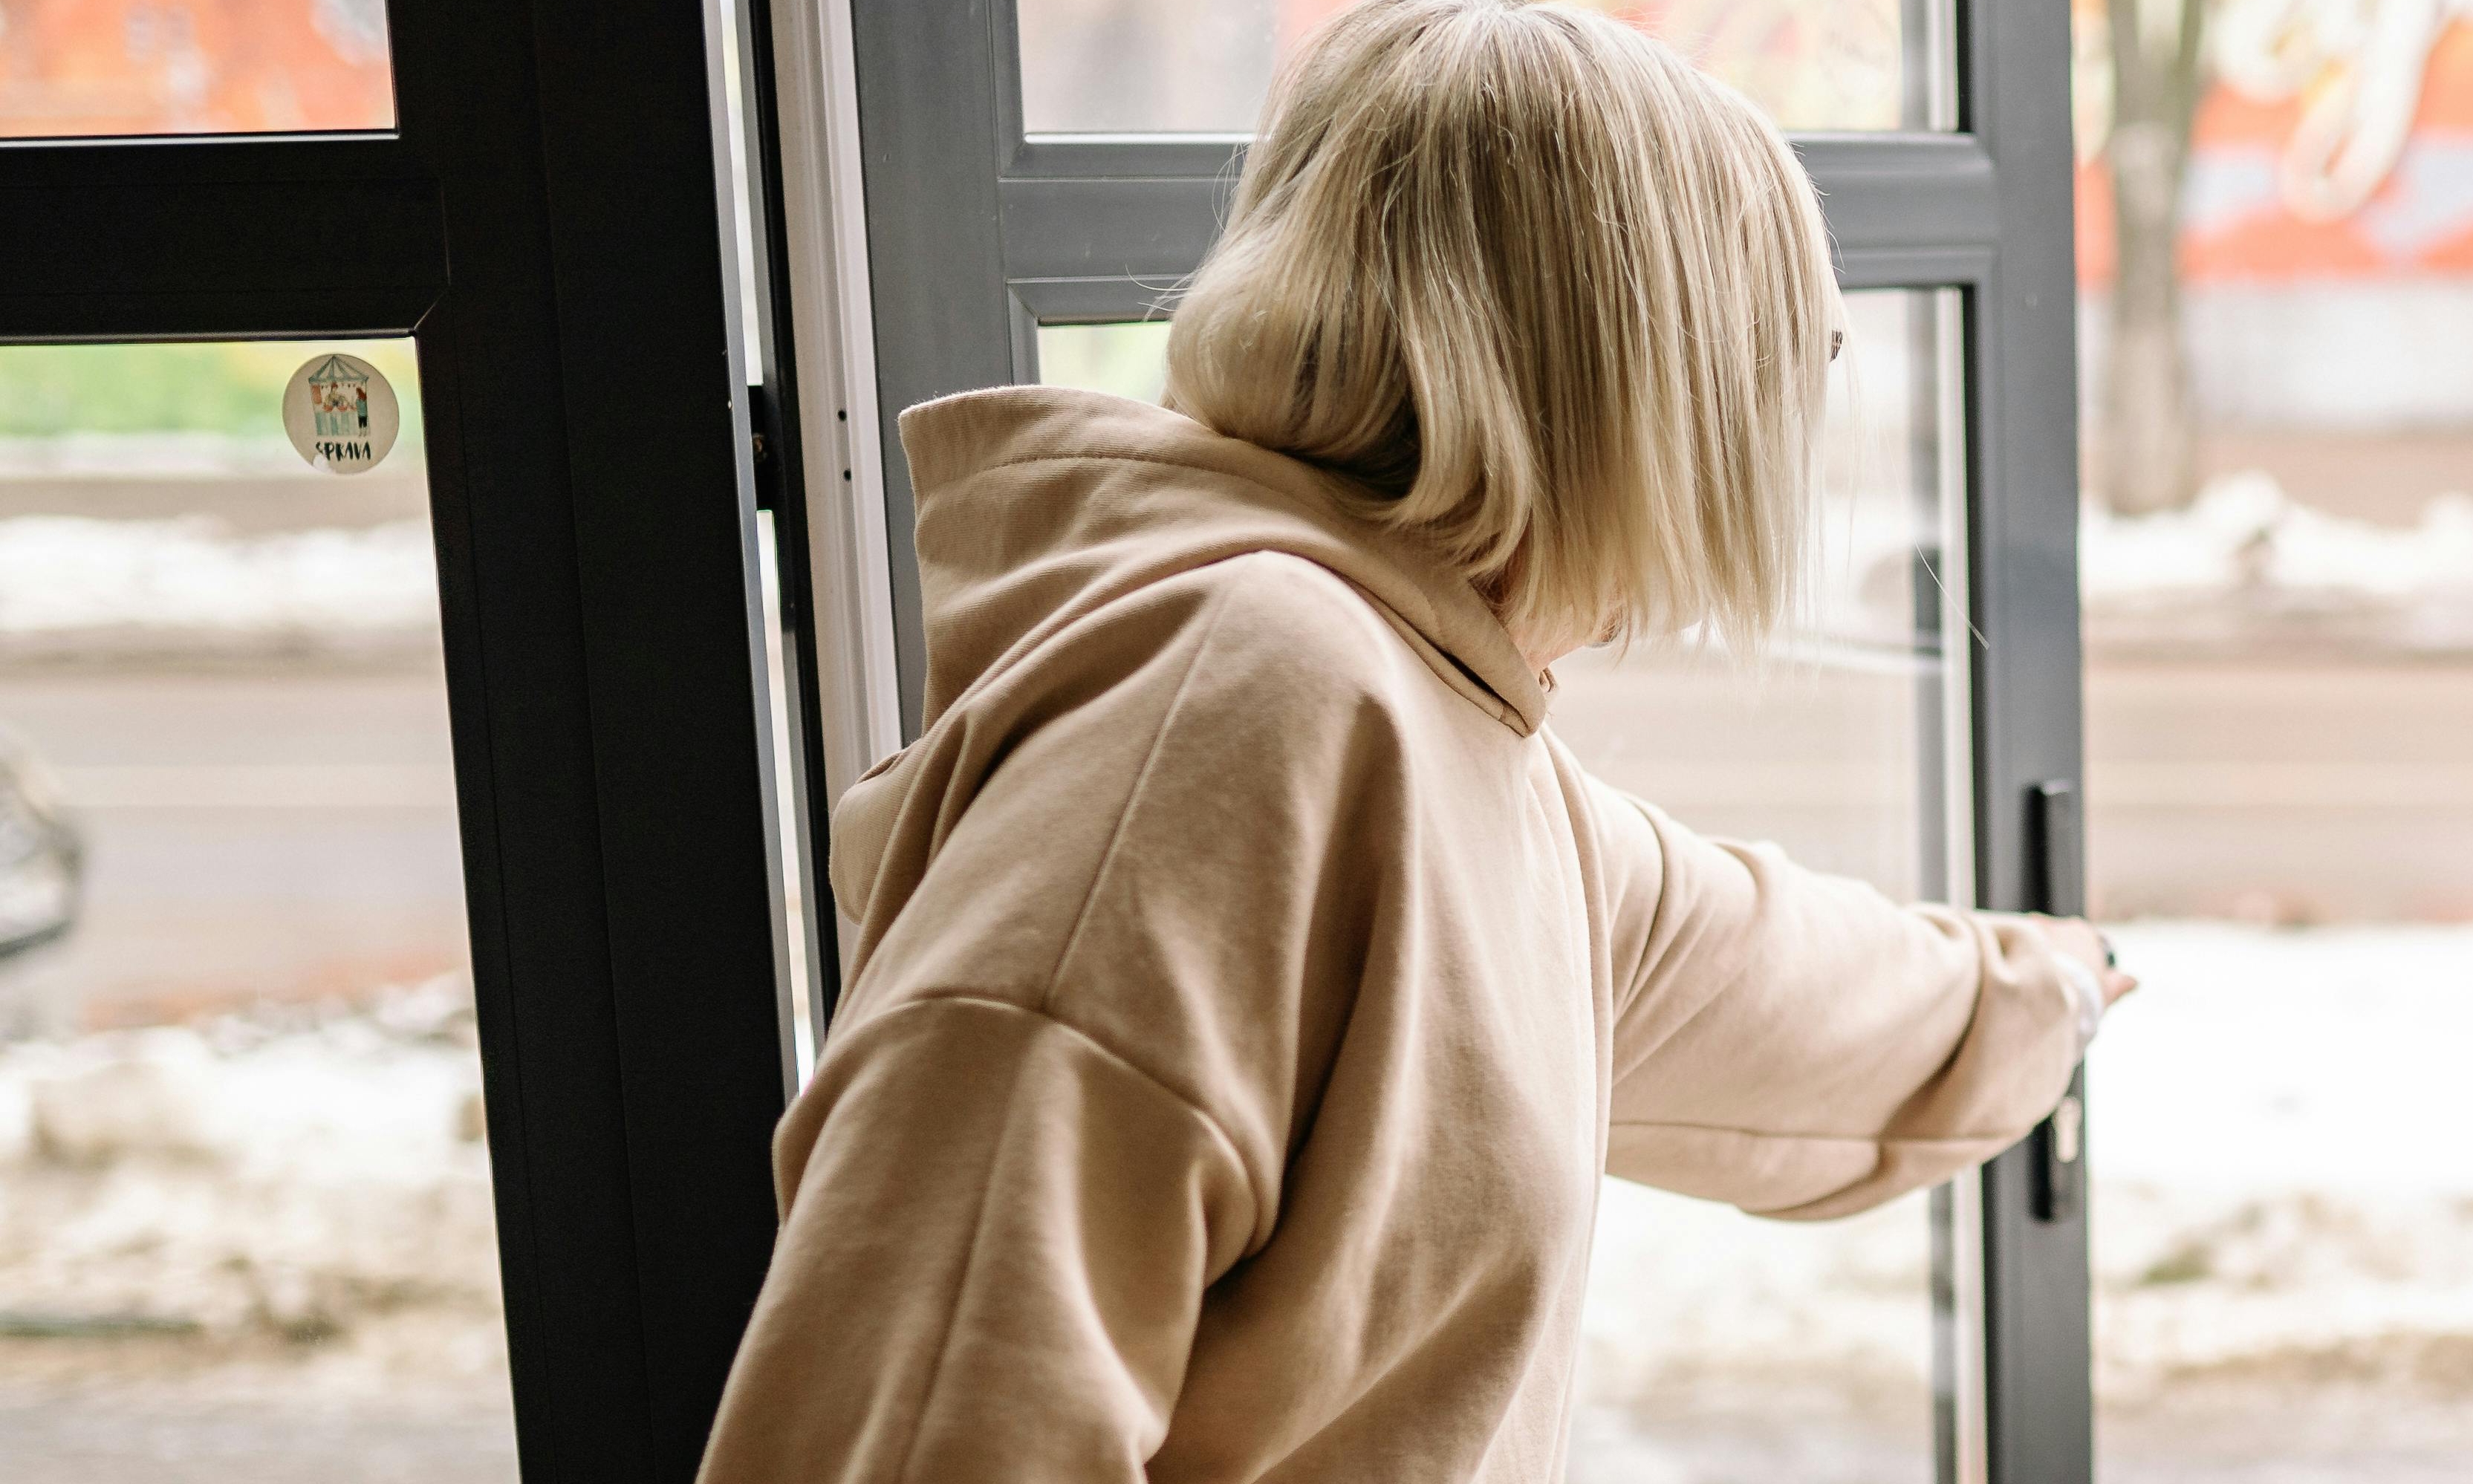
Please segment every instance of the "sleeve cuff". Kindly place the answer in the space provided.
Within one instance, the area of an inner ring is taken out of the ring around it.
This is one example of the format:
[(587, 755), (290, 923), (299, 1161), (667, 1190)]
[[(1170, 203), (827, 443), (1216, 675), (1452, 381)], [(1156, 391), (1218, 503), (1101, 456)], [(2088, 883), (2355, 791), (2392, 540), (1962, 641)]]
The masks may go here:
[(2105, 1008), (2101, 984), (2093, 969), (2076, 958), (2055, 951), (2053, 958), (2073, 1005), (2079, 1053), (2082, 1057), (2098, 1032)]

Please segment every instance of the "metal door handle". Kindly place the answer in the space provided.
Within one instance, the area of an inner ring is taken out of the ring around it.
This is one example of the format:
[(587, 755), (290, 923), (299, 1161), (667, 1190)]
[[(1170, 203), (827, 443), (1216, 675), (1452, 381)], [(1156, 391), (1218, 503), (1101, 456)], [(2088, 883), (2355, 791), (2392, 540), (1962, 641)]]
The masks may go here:
[[(2029, 899), (2033, 909), (2056, 916), (2078, 916), (2083, 910), (2083, 855), (2082, 816), (2075, 787), (2067, 781), (2053, 780), (2036, 784), (2029, 790), (2028, 842), (2029, 847)], [(2084, 1087), (2081, 1067), (2053, 1113), (2029, 1136), (2031, 1163), (2030, 1198), (2033, 1217), (2042, 1222), (2065, 1221), (2076, 1215), (2082, 1205), (2084, 1185)]]

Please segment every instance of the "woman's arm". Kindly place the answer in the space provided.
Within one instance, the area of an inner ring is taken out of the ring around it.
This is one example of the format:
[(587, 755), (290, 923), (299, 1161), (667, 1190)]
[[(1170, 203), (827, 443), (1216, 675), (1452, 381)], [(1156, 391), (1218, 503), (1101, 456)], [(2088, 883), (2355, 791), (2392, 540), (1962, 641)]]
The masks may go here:
[(1600, 847), (1607, 862), (1616, 984), (1609, 1173), (1773, 1216), (1813, 1219), (1857, 1211), (1941, 1180), (2018, 1140), (2057, 1102), (2083, 1049), (2077, 1005), (2044, 927), (2027, 917), (1893, 904), (1866, 884), (1803, 870), (1771, 846), (1748, 847), (1702, 839), (1639, 801), (1595, 783)]
[(794, 1190), (773, 1265), (726, 1391), (700, 1478), (704, 1484), (1043, 1478), (1136, 1483), (1162, 1440), (1182, 1381), (1203, 1287), (1234, 1261), (1256, 1221), (1246, 1177), (1224, 1135), (1200, 1112), (1080, 1032), (1019, 1004), (957, 993), (912, 1000), (839, 1039), (777, 1137), (782, 1187)]

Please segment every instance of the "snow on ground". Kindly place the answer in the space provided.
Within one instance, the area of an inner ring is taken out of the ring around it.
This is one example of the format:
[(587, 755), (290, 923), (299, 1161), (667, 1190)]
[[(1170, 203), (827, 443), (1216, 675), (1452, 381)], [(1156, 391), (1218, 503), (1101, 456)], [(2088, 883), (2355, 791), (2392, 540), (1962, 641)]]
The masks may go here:
[[(2090, 1060), (2097, 1367), (2109, 1477), (2286, 1480), (2473, 1477), (2473, 1430), (2447, 1421), (2473, 1416), (2473, 1091), (2461, 1063), (2473, 1037), (2473, 927), (2271, 929), (2228, 924), (2157, 922), (2114, 929), (2125, 961), (2146, 984), (2107, 1023)], [(1928, 1223), (1921, 1197), (1827, 1227), (1787, 1226), (1610, 1182), (1592, 1277), (1573, 1480), (1874, 1479), (1928, 1478), (1931, 1357)]]
[(2255, 471), (2219, 478), (2186, 510), (2125, 518), (2091, 506), (2081, 521), (2080, 584), (2093, 632), (2100, 637), (2173, 641), (2205, 640), (2272, 623), (2280, 633), (2308, 633), (2413, 651), (2460, 651), (2473, 647), (2473, 493), (2446, 493), (2429, 500), (2416, 526), (2399, 528), (2326, 514), (2290, 500), (2270, 476)]
[(210, 1370), (268, 1354), (326, 1357), (323, 1378), (348, 1391), (384, 1393), (402, 1380), (452, 1383), (503, 1371), (492, 1218), (468, 1000), (451, 979), (379, 995), (372, 1010), (246, 1017), (0, 1047), (0, 1379), (123, 1364), (94, 1342), (123, 1337), (156, 1346), (156, 1364), (173, 1372)]
[[(113, 479), (312, 481), (333, 477), (311, 469), (284, 438), (252, 438), (202, 431), (116, 431), (63, 434), (44, 437), (0, 437), (0, 482), (103, 477)], [(420, 455), (416, 443), (408, 441), (394, 457), (417, 463)]]
[[(2107, 1023), (2089, 1060), (2089, 1094), (2101, 1365), (2125, 1387), (2192, 1368), (2317, 1352), (2364, 1339), (2473, 1335), (2473, 1082), (2461, 1070), (2473, 1035), (2473, 927), (2270, 929), (2218, 923), (2136, 923), (2114, 929), (2125, 961), (2146, 984)], [(1757, 1222), (1715, 1207), (1609, 1183), (1601, 1222), (1588, 1327), (1591, 1352), (1609, 1379), (1793, 1361), (1929, 1377), (1929, 1335), (1919, 1311), (1930, 1257), (1921, 1198), (1821, 1228)]]
[(209, 635), (318, 638), (338, 634), (384, 634), (421, 630), (436, 623), (436, 592), (430, 534), (424, 521), (399, 521), (363, 530), (316, 529), (246, 537), (233, 535), (206, 516), (166, 520), (103, 520), (65, 515), (26, 515), (0, 521), (0, 638), (122, 630), (188, 631)]
[(2083, 591), (2090, 602), (2136, 601), (2156, 596), (2209, 592), (2265, 584), (2296, 593), (2340, 592), (2395, 599), (2455, 591), (2473, 594), (2473, 495), (2453, 492), (2430, 500), (2416, 527), (2397, 528), (2324, 514), (2288, 499), (2271, 476), (2254, 471), (2219, 478), (2187, 510), (2128, 518), (2093, 508), (2082, 526)]
[(2272, 930), (2193, 922), (2127, 926), (2115, 933), (2125, 962), (2148, 982), (2108, 1023), (2089, 1061), (2090, 1155), (2101, 1177), (2095, 1203), (2099, 1391), (2125, 1405), (2163, 1405), (2177, 1383), (2243, 1377), (2274, 1390), (2306, 1393), (2317, 1379), (2343, 1378), (2432, 1393), (2459, 1406), (2473, 1404), (2473, 1083), (2462, 1070), (2473, 1034), (2473, 926)]
[(2473, 1197), (2473, 1092), (2463, 1058), (2473, 1043), (2473, 926), (2271, 928), (2201, 922), (2124, 925), (2112, 931), (2125, 960), (2147, 983), (2111, 1016), (2090, 1058), (2090, 1146), (2109, 1180), (2173, 1185), (2191, 1194), (2292, 1186), (2362, 1197)]
[[(2473, 927), (2271, 929), (2229, 924), (2151, 922), (2112, 929), (2124, 959), (2145, 986), (2110, 1018), (2089, 1060), (2097, 1379), (2104, 1476), (2123, 1483), (2319, 1484), (2473, 1478), (2473, 1097), (2461, 1065), (2473, 1038)], [(1609, 1183), (1592, 1272), (1573, 1484), (1796, 1479), (1820, 1484), (1929, 1479), (1931, 1396), (1927, 1217), (1919, 1197), (1846, 1222), (1809, 1227), (1759, 1222), (1717, 1208)]]

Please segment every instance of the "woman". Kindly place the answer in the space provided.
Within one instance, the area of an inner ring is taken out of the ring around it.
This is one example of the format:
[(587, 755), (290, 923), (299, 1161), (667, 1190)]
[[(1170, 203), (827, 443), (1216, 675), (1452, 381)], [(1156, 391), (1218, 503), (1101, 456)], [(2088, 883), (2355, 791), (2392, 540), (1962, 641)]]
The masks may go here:
[(1657, 45), (1588, 12), (1490, 0), (1375, 0), (1334, 21), (1283, 78), (1220, 244), (1175, 317), (1166, 409), (1068, 391), (1019, 387), (947, 398), (904, 415), (928, 633), (925, 733), (852, 789), (834, 816), (833, 888), (858, 931), (850, 981), (815, 1076), (778, 1135), (784, 1229), (707, 1456), (709, 1480), (1558, 1481), (1590, 1235), (1601, 1171), (1791, 1219), (1838, 1215), (1940, 1180), (2015, 1141), (2055, 1103), (2118, 978), (2085, 925), (1891, 904), (1862, 885), (1805, 873), (1768, 849), (1715, 845), (1586, 776), (1546, 726), (1554, 660), (1583, 643), (1705, 626), (1753, 641), (1789, 607), (1837, 304), (1812, 187), (1770, 125)]

